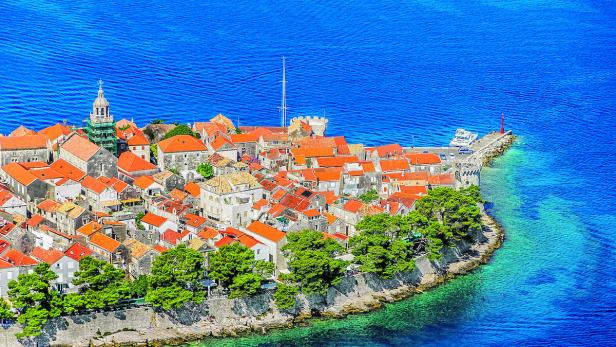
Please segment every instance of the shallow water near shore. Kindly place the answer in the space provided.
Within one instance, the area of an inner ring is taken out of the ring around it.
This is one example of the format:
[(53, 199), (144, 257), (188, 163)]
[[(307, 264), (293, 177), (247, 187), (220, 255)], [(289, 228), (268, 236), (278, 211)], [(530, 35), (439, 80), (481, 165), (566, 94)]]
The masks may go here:
[(105, 93), (117, 118), (133, 118), (141, 125), (155, 118), (181, 122), (204, 121), (219, 111), (244, 124), (280, 124), (276, 108), (280, 101), (280, 56), (287, 55), (288, 103), (291, 114), (325, 114), (330, 120), (329, 133), (372, 145), (397, 141), (405, 145), (445, 145), (459, 126), (484, 133), (497, 129), (501, 111), (506, 113), (506, 126), (521, 136), (519, 143), (483, 173), (483, 192), (494, 205), (491, 213), (503, 224), (508, 238), (489, 264), (470, 274), (377, 312), (341, 320), (312, 321), (311, 326), (247, 338), (208, 340), (203, 344), (226, 345), (378, 346), (401, 345), (611, 345), (616, 341), (616, 188), (616, 163), (612, 153), (616, 145), (616, 9), (611, 1), (411, 1), (401, 2), (345, 1), (264, 3), (252, 1), (93, 1), (67, 2), (7, 0), (0, 4), (0, 132), (5, 134), (21, 124), (37, 129), (64, 119), (78, 125), (89, 114), (99, 78), (105, 81)]

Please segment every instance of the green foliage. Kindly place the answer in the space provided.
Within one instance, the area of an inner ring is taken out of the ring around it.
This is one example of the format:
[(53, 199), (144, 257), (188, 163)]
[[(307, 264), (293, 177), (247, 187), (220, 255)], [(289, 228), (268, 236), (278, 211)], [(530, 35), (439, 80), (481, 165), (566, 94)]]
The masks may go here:
[(137, 228), (140, 230), (145, 230), (145, 228), (142, 223), (141, 221), (145, 214), (144, 212), (141, 212), (137, 214), (135, 219)]
[(5, 300), (0, 298), (0, 319), (11, 319), (15, 316), (11, 310), (10, 304)]
[(214, 171), (212, 165), (208, 163), (202, 163), (197, 166), (196, 171), (205, 179), (209, 179), (213, 177), (214, 175)]
[(70, 293), (62, 296), (62, 309), (63, 313), (68, 314), (73, 314), (77, 312), (85, 307), (85, 300), (83, 295), (76, 293)]
[(378, 192), (374, 189), (370, 189), (370, 190), (358, 196), (359, 199), (365, 203), (369, 203), (373, 201), (378, 200), (379, 198)]
[(177, 168), (169, 168), (168, 170), (173, 173), (173, 174), (178, 175), (180, 174)]
[(136, 298), (140, 298), (144, 297), (147, 293), (148, 288), (149, 284), (149, 277), (145, 275), (141, 275), (138, 277), (130, 282), (130, 293), (131, 297)]
[(239, 127), (235, 129), (235, 133), (238, 134), (242, 134), (243, 133), (241, 129)]
[(296, 305), (296, 297), (298, 293), (297, 287), (290, 285), (279, 283), (274, 294), (274, 301), (279, 310), (288, 310), (294, 308)]
[[(150, 144), (150, 149), (152, 157), (157, 158), (158, 158), (158, 145), (156, 144), (152, 144), (151, 146)], [(146, 130), (148, 130), (147, 128)]]
[(233, 279), (233, 283), (229, 287), (231, 290), (230, 299), (239, 298), (249, 296), (256, 294), (261, 284), (262, 278), (263, 277), (255, 273), (245, 273), (237, 276)]
[(209, 277), (214, 280), (218, 281), (220, 285), (229, 287), (233, 282), (234, 278), (239, 275), (252, 272), (254, 260), (254, 253), (246, 247), (238, 243), (231, 243), (233, 244), (223, 246), (211, 255), (210, 260), (210, 266)]
[(339, 284), (346, 269), (349, 263), (333, 257), (342, 250), (341, 246), (331, 239), (325, 239), (323, 234), (317, 231), (306, 230), (295, 233), (290, 233), (287, 237), (288, 243), (282, 249), (290, 259), (288, 263), (291, 274), (286, 278), (299, 284), (302, 291), (307, 294), (325, 294), (329, 287)]
[(178, 125), (173, 129), (168, 132), (164, 135), (163, 139), (167, 139), (178, 135), (189, 135), (198, 138), (198, 134), (194, 132), (193, 132), (191, 128), (184, 124), (179, 124), (181, 125)]
[[(376, 215), (364, 219), (365, 223), (363, 225), (368, 229), (360, 229), (360, 234), (351, 238), (349, 242), (352, 252), (355, 256), (355, 260), (360, 266), (360, 270), (364, 272), (373, 272), (385, 278), (392, 278), (397, 272), (410, 271), (414, 269), (413, 250), (413, 243), (405, 239), (399, 239), (399, 233), (390, 232), (396, 226), (398, 231), (402, 229), (398, 225), (405, 220), (385, 215)], [(384, 226), (382, 230), (373, 229), (375, 222)], [(406, 229), (411, 227), (405, 224)]]
[(232, 290), (230, 297), (232, 298), (243, 297), (256, 294), (263, 280), (272, 276), (274, 269), (274, 264), (262, 261), (256, 261), (252, 250), (239, 243), (231, 243), (233, 244), (223, 246), (211, 255), (209, 277), (218, 281), (223, 286), (225, 286)]
[(8, 293), (10, 300), (15, 308), (22, 310), (18, 318), (18, 322), (24, 326), (21, 333), (15, 334), (19, 338), (40, 335), (43, 325), (51, 318), (58, 317), (61, 313), (61, 301), (57, 291), (51, 289), (50, 282), (56, 279), (57, 275), (52, 271), (47, 263), (41, 263), (36, 266), (31, 274), (20, 274), (17, 279), (9, 282), (9, 289)]
[(264, 279), (270, 278), (273, 276), (275, 268), (274, 264), (271, 262), (259, 260), (255, 262), (253, 272), (260, 276), (262, 278), (266, 278)]
[(73, 280), (73, 284), (82, 286), (79, 291), (83, 294), (84, 306), (89, 309), (105, 309), (117, 304), (120, 300), (128, 298), (130, 294), (129, 284), (125, 281), (124, 271), (116, 268), (108, 262), (89, 256), (81, 259), (79, 271), (75, 272), (75, 276)]
[(189, 301), (200, 302), (204, 296), (203, 286), (199, 283), (204, 277), (204, 258), (202, 254), (183, 245), (180, 245), (172, 249), (166, 251), (156, 258), (152, 267), (152, 272), (149, 278), (149, 284), (147, 293), (145, 297), (145, 301), (157, 307), (161, 307), (166, 310), (179, 306)]
[(164, 120), (160, 119), (155, 119), (151, 121), (150, 124), (164, 124), (165, 122)]

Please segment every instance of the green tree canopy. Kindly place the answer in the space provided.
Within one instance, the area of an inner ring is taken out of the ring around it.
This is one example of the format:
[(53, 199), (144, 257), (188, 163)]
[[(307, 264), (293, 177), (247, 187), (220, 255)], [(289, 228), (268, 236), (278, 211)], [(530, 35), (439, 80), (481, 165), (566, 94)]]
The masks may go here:
[(193, 132), (191, 128), (184, 124), (179, 124), (173, 129), (168, 132), (164, 135), (163, 139), (167, 139), (178, 135), (189, 135), (195, 137), (199, 137), (197, 133)]
[(307, 294), (325, 294), (328, 288), (340, 283), (345, 270), (349, 263), (334, 257), (344, 249), (337, 242), (331, 239), (326, 239), (321, 232), (308, 230), (287, 234), (288, 243), (282, 249), (289, 259), (288, 265), (291, 272), (287, 279), (299, 284), (302, 291)]
[(18, 323), (25, 325), (21, 333), (15, 334), (19, 338), (40, 335), (43, 325), (51, 318), (58, 317), (61, 313), (61, 301), (57, 291), (52, 290), (50, 283), (58, 277), (51, 269), (47, 263), (40, 263), (35, 267), (33, 272), (29, 274), (20, 274), (17, 279), (9, 282), (9, 288), (8, 295), (14, 307), (22, 311), (18, 318)]
[(212, 165), (208, 163), (202, 163), (197, 166), (196, 171), (205, 179), (209, 179), (213, 177), (214, 175), (214, 171)]
[(5, 300), (1, 298), (0, 299), (0, 319), (12, 319), (14, 316), (13, 312), (11, 311), (11, 307), (9, 303)]
[(379, 199), (379, 195), (376, 189), (370, 189), (370, 190), (358, 196), (359, 199), (365, 203), (369, 203), (371, 202)]
[(89, 256), (81, 259), (79, 270), (75, 272), (73, 284), (81, 286), (80, 291), (83, 295), (85, 306), (89, 309), (101, 309), (108, 308), (116, 304), (121, 300), (129, 297), (130, 293), (130, 289), (125, 277), (124, 271), (103, 260)]
[(146, 301), (157, 307), (162, 307), (166, 310), (179, 306), (191, 300), (198, 302), (202, 300), (205, 294), (201, 282), (204, 278), (204, 256), (200, 253), (184, 245), (180, 245), (172, 249), (166, 251), (156, 258), (153, 264), (147, 293), (145, 297)]
[(279, 310), (288, 310), (296, 307), (298, 290), (296, 286), (286, 284), (282, 283), (279, 283), (274, 294), (274, 301)]

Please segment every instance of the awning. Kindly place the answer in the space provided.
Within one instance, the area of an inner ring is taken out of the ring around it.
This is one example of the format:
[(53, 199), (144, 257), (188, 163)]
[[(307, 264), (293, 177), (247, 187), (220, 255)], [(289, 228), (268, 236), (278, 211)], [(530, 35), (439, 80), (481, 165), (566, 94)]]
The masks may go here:
[(118, 200), (114, 200), (110, 201), (106, 201), (102, 203), (102, 206), (107, 207), (120, 205), (123, 203)]
[(125, 204), (130, 203), (134, 203), (143, 201), (139, 198), (135, 198), (131, 199), (121, 200), (121, 203)]

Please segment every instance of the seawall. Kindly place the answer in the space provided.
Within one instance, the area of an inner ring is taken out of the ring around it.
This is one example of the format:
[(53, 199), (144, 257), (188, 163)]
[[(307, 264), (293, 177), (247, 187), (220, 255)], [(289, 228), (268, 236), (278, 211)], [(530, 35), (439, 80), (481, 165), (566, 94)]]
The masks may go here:
[(31, 341), (18, 341), (14, 335), (21, 328), (14, 326), (0, 331), (0, 345), (5, 346), (98, 346), (129, 345), (135, 346), (173, 344), (219, 336), (235, 336), (248, 333), (265, 333), (272, 329), (291, 327), (313, 317), (343, 317), (349, 314), (371, 311), (382, 307), (384, 303), (397, 301), (440, 284), (457, 275), (463, 274), (486, 262), (503, 241), (503, 231), (492, 218), (484, 214), (483, 218), (486, 226), (474, 236), (475, 243), (461, 241), (454, 247), (446, 249), (440, 261), (430, 261), (424, 256), (417, 258), (415, 270), (409, 273), (402, 273), (390, 280), (385, 280), (371, 274), (360, 274), (345, 277), (340, 285), (330, 289), (326, 296), (298, 296), (298, 308), (289, 312), (281, 312), (275, 306), (271, 292), (244, 299), (215, 298), (206, 300), (201, 304), (167, 312), (160, 312), (149, 307), (135, 308), (111, 312), (57, 318), (47, 324), (42, 335)]

